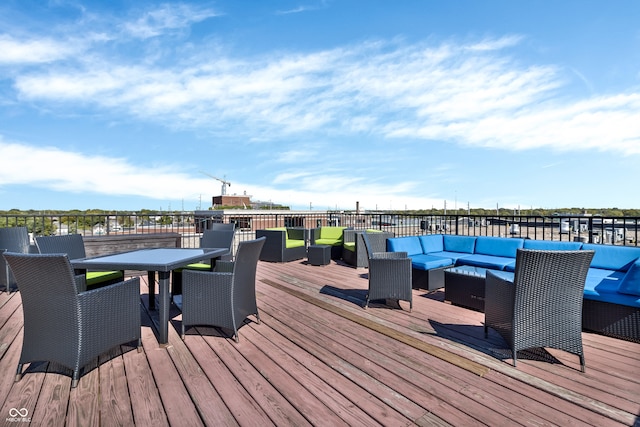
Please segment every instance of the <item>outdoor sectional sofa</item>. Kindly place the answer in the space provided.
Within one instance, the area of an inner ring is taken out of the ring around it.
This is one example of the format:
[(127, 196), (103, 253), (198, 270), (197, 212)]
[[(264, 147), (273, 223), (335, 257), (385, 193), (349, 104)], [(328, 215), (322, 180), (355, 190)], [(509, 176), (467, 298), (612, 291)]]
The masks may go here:
[(585, 285), (583, 304), (583, 328), (634, 341), (640, 341), (640, 248), (575, 242), (565, 242), (483, 236), (434, 235), (400, 237), (387, 239), (387, 250), (393, 252), (407, 252), (412, 261), (414, 287), (432, 290), (444, 286), (444, 270), (452, 266), (468, 265), (502, 271), (507, 275), (515, 272), (515, 260), (517, 249), (558, 250), (594, 250), (595, 254), (590, 266)]
[(266, 237), (259, 259), (262, 261), (275, 262), (287, 262), (305, 258), (307, 254), (306, 251), (306, 242), (307, 232), (305, 228), (287, 227), (279, 227), (259, 230), (256, 230), (256, 238)]

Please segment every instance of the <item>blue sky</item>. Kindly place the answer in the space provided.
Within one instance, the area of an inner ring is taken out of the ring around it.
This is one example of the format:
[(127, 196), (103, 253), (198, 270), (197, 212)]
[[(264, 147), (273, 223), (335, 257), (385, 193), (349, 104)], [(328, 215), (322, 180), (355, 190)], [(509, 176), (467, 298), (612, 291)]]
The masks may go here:
[(230, 181), (227, 191), (302, 209), (366, 209), (483, 208), (640, 207), (636, 183), (640, 182), (640, 4), (637, 0), (604, 2), (587, 0), (539, 1), (316, 0), (177, 2), (126, 1), (6, 0), (0, 3), (0, 209), (207, 209), (222, 185), (210, 175)]

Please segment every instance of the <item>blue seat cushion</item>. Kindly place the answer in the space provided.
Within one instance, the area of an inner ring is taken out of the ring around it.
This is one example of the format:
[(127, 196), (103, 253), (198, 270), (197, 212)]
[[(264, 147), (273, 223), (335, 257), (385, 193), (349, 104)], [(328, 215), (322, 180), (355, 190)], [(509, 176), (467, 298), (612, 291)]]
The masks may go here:
[(453, 259), (423, 254), (419, 255), (411, 256), (412, 262), (412, 267), (416, 269), (423, 270), (427, 270), (439, 268), (453, 265), (454, 263)]
[(620, 293), (637, 296), (640, 296), (640, 260), (633, 263), (625, 275), (622, 279), (618, 289), (619, 294)]
[(459, 258), (456, 263), (458, 265), (468, 265), (492, 269), (499, 270), (504, 270), (506, 266), (511, 264), (515, 262), (514, 258), (480, 254), (473, 254), (468, 256)]
[(620, 246), (595, 244), (583, 244), (582, 249), (585, 250), (594, 250), (595, 253), (591, 263), (591, 267), (610, 270), (618, 270), (626, 272), (633, 263), (640, 258), (640, 248)]
[(445, 251), (441, 251), (443, 252), (439, 252), (429, 253), (428, 255), (441, 258), (450, 259), (452, 260), (454, 264), (458, 264), (458, 260), (462, 258), (464, 258), (469, 256), (472, 254), (466, 253), (453, 252)]
[(582, 247), (582, 242), (553, 241), (540, 240), (524, 239), (524, 249), (541, 250), (580, 250)]
[(449, 252), (467, 253), (469, 254), (474, 253), (476, 238), (475, 236), (444, 235), (443, 238), (444, 247), (444, 251)]
[(418, 237), (416, 236), (407, 236), (409, 237), (387, 238), (387, 251), (392, 252), (406, 252), (409, 257), (419, 254), (423, 254), (422, 246)]
[(621, 283), (626, 273), (618, 271), (594, 268), (590, 268), (586, 280), (584, 292), (584, 298), (592, 300), (635, 307), (640, 307), (640, 297), (638, 296), (625, 294), (618, 292)]
[(428, 254), (434, 252), (442, 252), (444, 249), (444, 242), (442, 234), (436, 234), (432, 235), (425, 235), (419, 236), (419, 238), (422, 248), (423, 253)]
[(476, 238), (474, 254), (491, 255), (491, 256), (516, 258), (517, 249), (523, 248), (524, 243), (524, 239), (518, 238), (506, 238), (483, 236), (481, 236)]

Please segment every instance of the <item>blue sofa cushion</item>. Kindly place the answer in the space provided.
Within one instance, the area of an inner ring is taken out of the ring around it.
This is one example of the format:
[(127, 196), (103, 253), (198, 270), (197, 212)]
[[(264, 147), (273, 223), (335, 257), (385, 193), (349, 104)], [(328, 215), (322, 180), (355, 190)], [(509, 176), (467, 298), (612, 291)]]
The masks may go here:
[(418, 237), (416, 236), (410, 236), (406, 237), (388, 238), (387, 241), (387, 251), (392, 252), (407, 252), (408, 256), (411, 257), (418, 254), (423, 254), (422, 246)]
[(481, 236), (476, 238), (474, 254), (488, 255), (500, 257), (506, 257), (515, 259), (517, 250), (523, 248), (524, 243), (524, 239), (516, 238), (505, 238), (495, 237)]
[(582, 242), (554, 241), (536, 240), (528, 239), (524, 239), (524, 249), (541, 250), (580, 250), (582, 247)]
[(458, 264), (458, 260), (472, 255), (472, 254), (467, 253), (451, 252), (447, 251), (443, 251), (441, 252), (437, 252), (429, 253), (429, 255), (436, 257), (450, 259), (452, 260), (454, 264)]
[(633, 295), (625, 294), (618, 292), (621, 282), (625, 275), (624, 272), (594, 268), (590, 268), (586, 280), (584, 292), (584, 298), (604, 302), (640, 308), (640, 297)]
[(629, 268), (640, 256), (640, 248), (620, 246), (595, 244), (583, 244), (582, 249), (585, 250), (594, 250), (595, 253), (591, 263), (591, 267), (612, 270), (617, 270), (626, 272)]
[(620, 283), (618, 290), (619, 293), (627, 294), (629, 295), (640, 296), (640, 260), (639, 260), (632, 264)]
[(454, 261), (450, 258), (438, 257), (430, 255), (423, 254), (421, 255), (416, 255), (411, 257), (412, 261), (412, 267), (416, 269), (427, 270), (444, 267), (453, 265)]
[(418, 236), (423, 249), (423, 253), (428, 254), (434, 252), (442, 252), (444, 249), (444, 242), (442, 234), (436, 234), (432, 235), (426, 235)]
[(506, 266), (516, 262), (515, 261), (514, 258), (508, 257), (502, 257), (490, 255), (478, 254), (473, 254), (468, 256), (459, 258), (456, 263), (458, 265), (468, 265), (492, 269), (499, 270), (503, 270)]
[(476, 238), (475, 236), (444, 235), (443, 238), (444, 247), (444, 251), (449, 252), (465, 253), (470, 254), (474, 253)]

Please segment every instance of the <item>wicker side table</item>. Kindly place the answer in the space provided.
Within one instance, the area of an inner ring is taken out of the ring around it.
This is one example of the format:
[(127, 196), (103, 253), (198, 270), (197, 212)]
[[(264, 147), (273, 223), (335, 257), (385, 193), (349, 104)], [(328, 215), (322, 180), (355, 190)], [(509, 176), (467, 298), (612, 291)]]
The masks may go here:
[(331, 256), (331, 245), (310, 245), (307, 251), (308, 259), (308, 263), (312, 265), (319, 266), (326, 265), (330, 264)]

